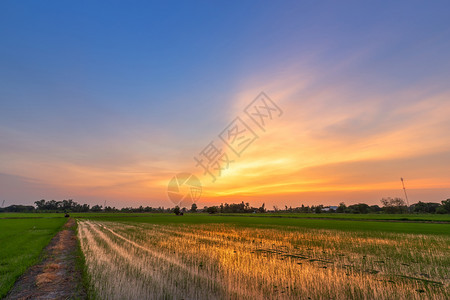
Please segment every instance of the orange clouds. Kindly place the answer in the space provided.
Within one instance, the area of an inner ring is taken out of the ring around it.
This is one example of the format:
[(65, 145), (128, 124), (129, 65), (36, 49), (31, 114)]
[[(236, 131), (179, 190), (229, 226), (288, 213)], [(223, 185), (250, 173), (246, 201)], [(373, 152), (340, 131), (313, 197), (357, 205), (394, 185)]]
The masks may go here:
[[(248, 148), (245, 152), (215, 183), (209, 183), (205, 177), (205, 197), (210, 199), (227, 196), (237, 200), (241, 196), (251, 196), (255, 197), (269, 195), (274, 199), (284, 194), (298, 194), (307, 192), (320, 193), (331, 191), (383, 191), (402, 190), (398, 179), (402, 176), (408, 179), (408, 188), (420, 190), (429, 189), (449, 189), (450, 178), (446, 166), (450, 166), (450, 141), (444, 137), (450, 132), (450, 122), (448, 118), (450, 111), (450, 92), (430, 93), (417, 93), (413, 90), (405, 90), (366, 95), (364, 90), (352, 90), (343, 86), (337, 89), (325, 86), (321, 89), (306, 92), (304, 81), (300, 80), (298, 87), (292, 86), (284, 89), (286, 82), (293, 82), (292, 78), (285, 81), (277, 81), (261, 87), (268, 87), (266, 92), (285, 111), (283, 116), (267, 125), (267, 131), (260, 134), (260, 138)], [(249, 92), (242, 92), (233, 108), (233, 113), (239, 113), (238, 106), (243, 107), (252, 100), (253, 87)], [(361, 199), (360, 201), (372, 201), (376, 199)]]

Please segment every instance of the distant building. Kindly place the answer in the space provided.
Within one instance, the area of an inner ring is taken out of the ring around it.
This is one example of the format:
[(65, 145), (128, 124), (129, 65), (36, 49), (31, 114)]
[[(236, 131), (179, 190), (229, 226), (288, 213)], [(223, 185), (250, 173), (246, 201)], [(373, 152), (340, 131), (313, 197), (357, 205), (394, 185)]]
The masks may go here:
[(335, 210), (339, 207), (335, 206), (329, 206), (325, 207), (321, 210), (324, 212), (337, 211)]

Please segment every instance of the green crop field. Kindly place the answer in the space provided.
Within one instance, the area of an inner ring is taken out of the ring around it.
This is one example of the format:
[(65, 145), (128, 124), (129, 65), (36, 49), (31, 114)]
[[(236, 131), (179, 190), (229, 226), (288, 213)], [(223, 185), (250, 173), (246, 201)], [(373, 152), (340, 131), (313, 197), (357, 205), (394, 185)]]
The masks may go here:
[(25, 219), (34, 218), (64, 218), (65, 213), (7, 213), (4, 212), (0, 213), (0, 219), (10, 219), (27, 218)]
[[(5, 296), (16, 280), (26, 269), (38, 261), (41, 252), (55, 234), (67, 220), (66, 218), (22, 218), (25, 216), (33, 216), (39, 214), (20, 214), (22, 219), (0, 219), (0, 298)], [(0, 214), (1, 217), (10, 214)]]
[[(306, 218), (333, 219), (338, 219), (361, 220), (388, 220), (411, 221), (438, 222), (450, 222), (450, 214), (354, 214), (332, 213), (322, 213), (318, 214), (312, 213), (269, 213), (265, 214), (255, 214), (255, 216), (262, 217), (275, 217), (298, 218)], [(250, 216), (252, 215), (246, 214), (238, 214), (243, 216)], [(236, 214), (229, 214), (234, 216), (238, 215)]]
[(449, 294), (450, 242), (450, 224), (394, 221), (378, 221), (352, 220), (353, 215), (343, 215), (349, 220), (298, 218), (263, 215), (217, 215), (189, 214), (178, 216), (165, 214), (133, 215), (115, 217), (111, 215), (85, 215), (79, 217), (79, 236), (93, 290), (102, 299), (140, 298), (247, 299), (267, 298), (288, 299), (296, 298), (329, 299), (445, 299)]
[[(303, 218), (271, 216), (271, 214), (257, 215), (217, 215), (195, 214), (187, 214), (183, 216), (176, 216), (172, 214), (129, 214), (116, 217), (112, 214), (105, 215), (97, 214), (92, 215), (88, 214), (78, 216), (84, 218), (109, 221), (132, 222), (159, 224), (181, 223), (186, 224), (228, 223), (238, 226), (251, 226), (255, 227), (278, 226), (287, 226), (295, 228), (336, 229), (346, 231), (378, 231), (403, 233), (426, 234), (450, 235), (450, 224), (418, 222), (402, 222), (401, 220), (397, 222), (373, 221), (367, 221), (360, 218), (353, 220), (350, 219), (344, 220), (321, 218)], [(349, 219), (354, 215), (347, 215)]]

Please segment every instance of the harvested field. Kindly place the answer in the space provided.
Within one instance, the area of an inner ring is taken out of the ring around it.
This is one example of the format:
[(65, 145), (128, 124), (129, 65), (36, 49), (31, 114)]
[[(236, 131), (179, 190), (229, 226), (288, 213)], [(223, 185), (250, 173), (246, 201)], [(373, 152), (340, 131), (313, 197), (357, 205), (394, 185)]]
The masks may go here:
[(444, 299), (449, 292), (450, 238), (446, 236), (373, 232), (345, 232), (334, 230), (276, 227), (247, 228), (230, 224), (192, 224), (186, 225), (166, 224), (125, 223), (87, 220), (79, 222), (79, 236), (93, 287), (100, 299), (260, 299), (264, 298), (291, 299), (305, 298), (320, 299), (366, 298), (371, 299)]

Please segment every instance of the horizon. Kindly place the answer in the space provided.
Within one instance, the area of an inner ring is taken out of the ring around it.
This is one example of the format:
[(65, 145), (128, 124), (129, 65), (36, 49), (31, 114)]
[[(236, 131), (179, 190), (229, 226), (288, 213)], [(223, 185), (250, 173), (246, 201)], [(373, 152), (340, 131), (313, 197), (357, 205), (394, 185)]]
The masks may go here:
[[(264, 213), (280, 211), (278, 212), (295, 210), (301, 208), (310, 208), (321, 207), (322, 211), (319, 213), (338, 213), (334, 210), (342, 205), (347, 208), (356, 205), (366, 205), (371, 208), (375, 208), (378, 210), (363, 213), (365, 214), (369, 213), (376, 214), (385, 213), (386, 206), (377, 204), (369, 205), (363, 202), (356, 203), (347, 205), (344, 201), (336, 205), (316, 204), (318, 205), (304, 205), (303, 203), (298, 206), (289, 206), (285, 205), (279, 207), (275, 205), (270, 208), (263, 203), (259, 207), (246, 203), (237, 201), (235, 202), (226, 202), (211, 206), (219, 208), (223, 206), (231, 205), (249, 204), (249, 209), (257, 210), (263, 207)], [(57, 200), (53, 199), (49, 200), (45, 199), (40, 199), (46, 202), (54, 201), (59, 205), (63, 204), (63, 201), (73, 201), (72, 205), (88, 205), (89, 210), (95, 206), (99, 207), (100, 211), (84, 211), (81, 213), (92, 212), (121, 212), (121, 209), (132, 209), (134, 210), (150, 208), (154, 210), (162, 209), (162, 212), (170, 212), (177, 207), (180, 209), (185, 209), (185, 212), (191, 212), (194, 203), (196, 210), (203, 211), (209, 206), (199, 206), (194, 202), (190, 207), (175, 205), (166, 207), (162, 206), (155, 207), (149, 206), (141, 206), (137, 207), (127, 206), (120, 207), (110, 206), (105, 202), (103, 206), (99, 203), (95, 204), (79, 203), (73, 199), (69, 199)], [(27, 213), (42, 213), (42, 211), (53, 213), (63, 213), (69, 212), (80, 213), (79, 211), (71, 209), (66, 210), (65, 208), (53, 209), (42, 209), (36, 204), (37, 200), (33, 205), (13, 204), (7, 207), (3, 206), (0, 209), (15, 206), (22, 206), (26, 207), (32, 206), (36, 209), (32, 211), (3, 211), (6, 213), (12, 213), (16, 212)], [(439, 207), (445, 201), (450, 200), (450, 198), (439, 202), (425, 202), (419, 201), (415, 203), (407, 204), (405, 200), (401, 198), (394, 198), (388, 197), (381, 200), (395, 200), (400, 199), (404, 204), (394, 204), (398, 207), (412, 208), (421, 203), (426, 204), (437, 204)], [(415, 212), (410, 212), (400, 211), (401, 214), (408, 213), (417, 213)], [(154, 213), (154, 211), (145, 211), (145, 213)], [(362, 212), (351, 212), (354, 214), (359, 214)], [(311, 211), (307, 213), (315, 213), (317, 212)], [(328, 208), (332, 211), (324, 210)], [(133, 213), (138, 213), (137, 211), (133, 211)], [(116, 211), (110, 211), (110, 209), (114, 210)]]
[[(79, 203), (117, 207), (174, 207), (174, 200), (168, 196), (169, 183), (178, 173), (194, 174), (200, 181), (201, 197), (194, 200), (199, 207), (244, 202), (256, 207), (319, 205), (334, 206), (340, 203), (379, 205), (382, 198), (405, 198), (400, 178), (404, 178), (410, 204), (420, 202), (438, 202), (450, 198), (450, 141), (447, 137), (450, 130), (450, 32), (449, 3), (439, 1), (430, 6), (419, 2), (337, 4), (249, 2), (237, 4), (183, 3), (177, 5), (162, 3), (61, 3), (54, 1), (35, 3), (31, 2), (2, 2), (1, 5), (0, 90), (0, 199), (6, 205), (34, 205), (34, 201), (72, 199)], [(213, 178), (202, 169), (196, 160), (212, 141), (230, 160), (229, 166)], [(242, 122), (253, 135), (237, 154), (226, 142), (232, 122)], [(262, 127), (246, 111), (262, 92), (274, 109)]]

